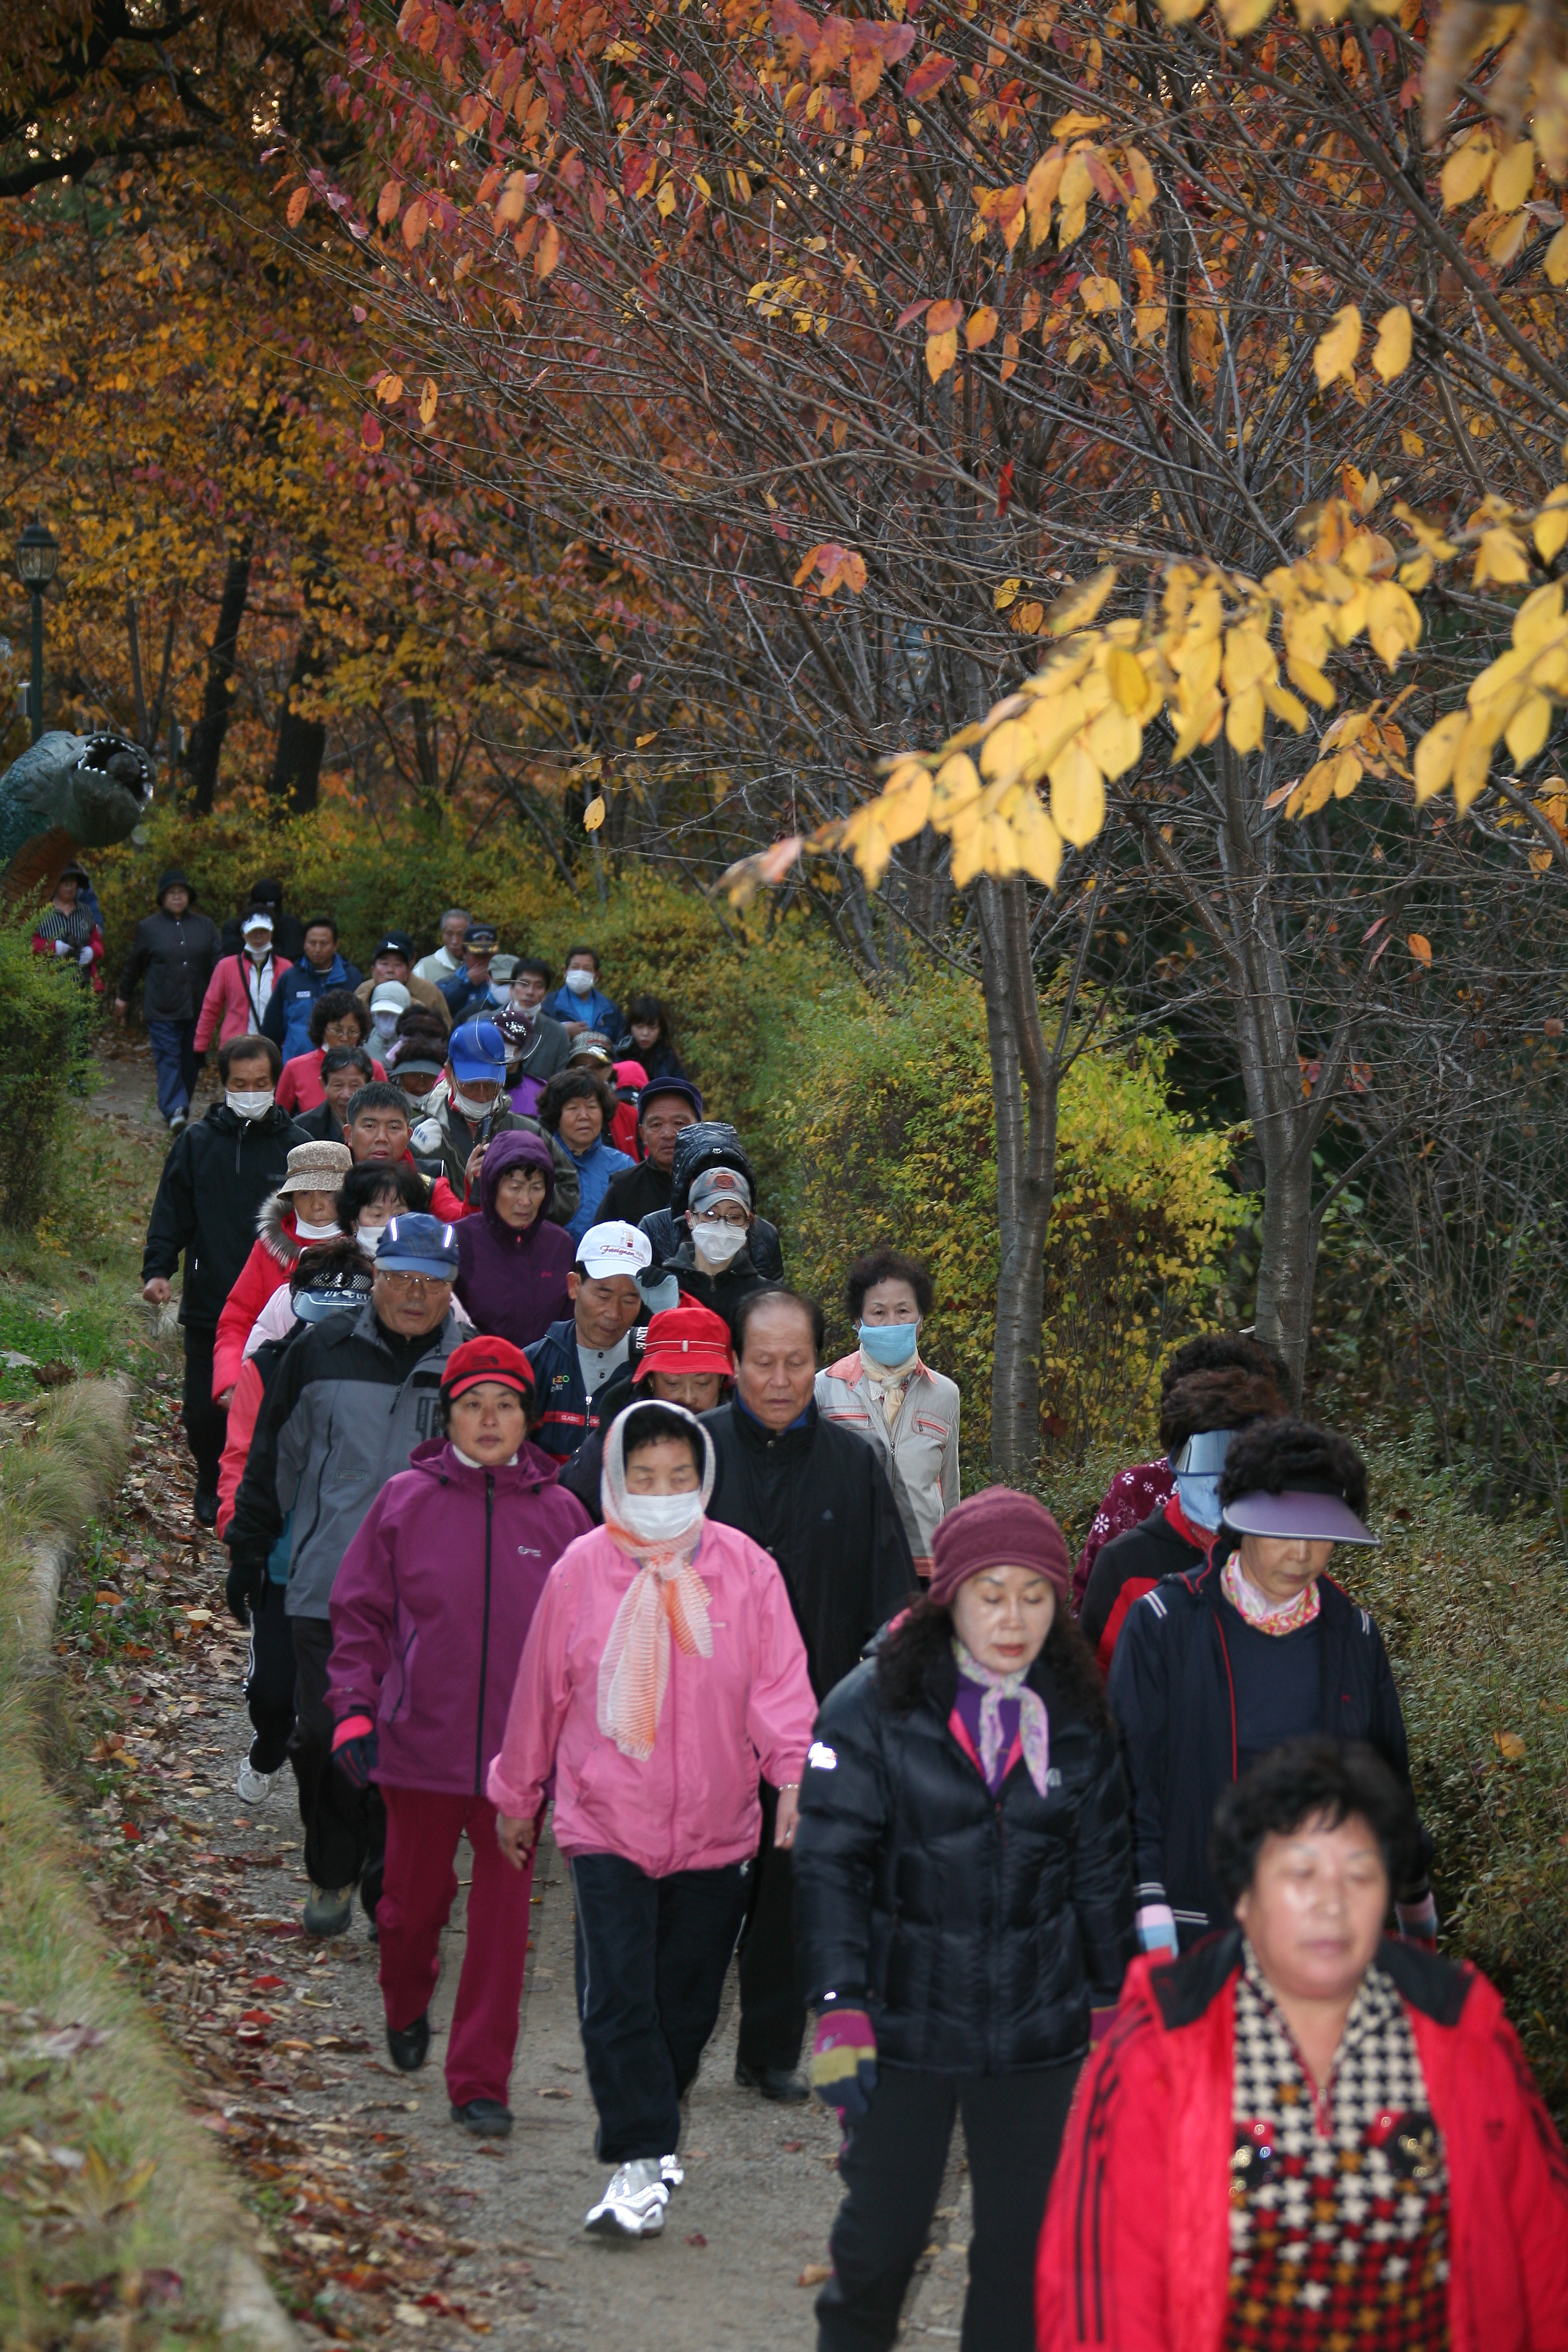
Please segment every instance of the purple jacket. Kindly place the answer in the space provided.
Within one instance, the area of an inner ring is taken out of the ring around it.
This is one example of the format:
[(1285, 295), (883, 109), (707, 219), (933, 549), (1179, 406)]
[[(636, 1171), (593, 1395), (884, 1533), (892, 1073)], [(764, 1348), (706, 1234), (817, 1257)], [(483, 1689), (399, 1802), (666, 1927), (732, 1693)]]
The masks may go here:
[(417, 1446), (408, 1470), (393, 1476), (381, 1490), (344, 1554), (330, 1602), (332, 1635), (328, 1702), (335, 1723), (367, 1716), (376, 1726), (379, 1757), (375, 1778), (395, 1785), (452, 1793), (483, 1793), (489, 1765), (500, 1750), (525, 1637), (553, 1561), (592, 1522), (576, 1498), (557, 1485), (553, 1461), (530, 1444), (513, 1465), (489, 1470), (463, 1464), (445, 1439)]
[[(560, 1224), (550, 1223), (554, 1195), (553, 1166), (548, 1142), (526, 1130), (504, 1130), (488, 1149), (478, 1182), (479, 1208), (456, 1225), (460, 1265), (455, 1292), (479, 1331), (502, 1337), (521, 1349), (542, 1338), (552, 1323), (572, 1312), (565, 1277), (575, 1262), (576, 1244)], [(547, 1188), (541, 1212), (530, 1227), (521, 1233), (505, 1224), (494, 1208), (494, 1188), (501, 1173), (520, 1164), (537, 1168), (544, 1175)]]

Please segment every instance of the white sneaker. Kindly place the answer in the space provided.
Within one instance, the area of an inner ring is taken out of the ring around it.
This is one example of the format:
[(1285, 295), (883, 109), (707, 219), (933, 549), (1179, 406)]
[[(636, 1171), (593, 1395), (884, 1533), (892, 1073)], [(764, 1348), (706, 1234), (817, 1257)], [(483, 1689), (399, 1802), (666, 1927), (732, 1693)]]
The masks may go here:
[(616, 2170), (599, 2201), (585, 2216), (585, 2231), (610, 2237), (646, 2238), (662, 2233), (670, 2190), (661, 2177), (661, 2158), (635, 2159)]
[(671, 2192), (684, 2185), (685, 2177), (684, 2170), (678, 2155), (670, 2154), (659, 2158), (660, 2179), (667, 2189)]
[(279, 1776), (277, 1772), (262, 1773), (254, 1769), (247, 1756), (240, 1764), (235, 1781), (236, 1792), (241, 1801), (250, 1805), (259, 1805), (266, 1802)]

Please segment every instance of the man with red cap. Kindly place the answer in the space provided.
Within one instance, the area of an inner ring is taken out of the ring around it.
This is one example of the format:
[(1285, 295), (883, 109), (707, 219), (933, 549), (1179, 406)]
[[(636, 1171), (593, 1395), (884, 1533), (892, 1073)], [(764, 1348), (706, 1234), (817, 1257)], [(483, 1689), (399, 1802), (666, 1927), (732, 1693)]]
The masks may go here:
[(595, 1401), (601, 1421), (561, 1474), (561, 1483), (579, 1497), (596, 1523), (601, 1519), (600, 1487), (605, 1433), (618, 1414), (637, 1399), (680, 1403), (695, 1413), (709, 1412), (722, 1402), (735, 1377), (728, 1324), (721, 1316), (702, 1306), (689, 1304), (655, 1314), (641, 1335), (644, 1348), (605, 1387)]
[(400, 2071), (418, 2070), (429, 2051), (429, 2005), (438, 1972), (439, 1940), (458, 1887), (452, 1859), (466, 1831), (474, 1854), (464, 1955), (445, 2065), (453, 2119), (479, 2137), (505, 2137), (512, 2125), (506, 2098), (518, 2031), (527, 1942), (531, 1865), (516, 1872), (501, 1859), (485, 1778), (499, 1750), (525, 1636), (554, 1560), (590, 1523), (579, 1503), (557, 1486), (552, 1460), (528, 1442), (536, 1389), (528, 1358), (507, 1339), (487, 1334), (463, 1342), (445, 1361), (439, 1390), (444, 1434), (415, 1448), (408, 1469), (386, 1482), (348, 1548), (331, 1593), (331, 1704), (335, 1766), (357, 1786), (377, 1782), (387, 1811), (386, 1861), (376, 1921), (388, 2050)]

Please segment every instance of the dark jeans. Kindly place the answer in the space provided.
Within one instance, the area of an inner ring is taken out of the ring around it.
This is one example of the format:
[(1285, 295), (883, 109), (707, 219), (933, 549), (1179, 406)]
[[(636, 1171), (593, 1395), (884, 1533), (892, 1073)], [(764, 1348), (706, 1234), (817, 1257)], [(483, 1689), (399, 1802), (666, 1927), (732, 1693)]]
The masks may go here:
[(740, 1948), (739, 1969), (740, 2021), (737, 2054), (740, 2063), (754, 2072), (795, 2069), (800, 2058), (807, 2015), (796, 1954), (793, 1856), (773, 1845), (778, 1792), (764, 1781), (760, 1784), (763, 1816), (760, 1850)]
[(696, 2075), (702, 2052), (716, 2021), (724, 1979), (743, 1915), (752, 1865), (747, 1864), (652, 1878), (620, 1855), (581, 1855), (570, 1864), (576, 1920), (575, 1981), (586, 2074), (598, 2116), (597, 2155), (613, 2165), (675, 2152), (680, 2130), (679, 2100)]
[(187, 1109), (196, 1086), (200, 1065), (194, 1045), (196, 1020), (179, 1022), (148, 1017), (146, 1024), (154, 1061), (158, 1108), (166, 1120)]
[(358, 1790), (332, 1763), (331, 1750), (334, 1724), (326, 1702), (331, 1637), (328, 1620), (294, 1616), (290, 1623), (297, 1670), (294, 1729), (288, 1741), (288, 1757), (297, 1780), (307, 1874), (314, 1885), (336, 1889), (358, 1884), (366, 1916), (374, 1920), (384, 1874), (386, 1834), (385, 1811), (378, 1787)]
[(264, 1588), (262, 1601), (250, 1609), (250, 1640), (245, 1686), (247, 1706), (254, 1734), (248, 1755), (253, 1769), (259, 1773), (275, 1773), (284, 1763), (295, 1716), (296, 1665), (291, 1624), (284, 1607), (285, 1587), (269, 1580)]
[(895, 2342), (902, 2303), (916, 2261), (923, 2251), (943, 2175), (955, 2112), (963, 2115), (973, 2210), (962, 2352), (1035, 2352), (1034, 2274), (1037, 2244), (1079, 2063), (1073, 2063), (993, 2076), (953, 2076), (883, 2065), (866, 2119), (854, 2127), (839, 2163), (847, 2191), (830, 2234), (833, 2276), (817, 2298), (818, 2352), (881, 2352)]
[(197, 1328), (187, 1324), (184, 1328), (184, 1364), (183, 1415), (187, 1444), (195, 1463), (197, 1493), (217, 1495), (219, 1465), (226, 1433), (226, 1411), (212, 1398), (216, 1330)]

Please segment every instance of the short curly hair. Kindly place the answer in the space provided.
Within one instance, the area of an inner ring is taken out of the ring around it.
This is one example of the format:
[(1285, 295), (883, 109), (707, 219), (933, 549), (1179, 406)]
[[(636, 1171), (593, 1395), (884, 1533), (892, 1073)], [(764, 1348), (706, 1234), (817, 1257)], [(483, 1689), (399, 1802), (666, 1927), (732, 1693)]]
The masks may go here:
[(1310, 1822), (1333, 1829), (1352, 1817), (1363, 1820), (1378, 1842), (1392, 1888), (1401, 1888), (1409, 1874), (1417, 1835), (1413, 1800), (1381, 1756), (1367, 1744), (1310, 1737), (1286, 1741), (1224, 1790), (1216, 1807), (1210, 1842), (1210, 1861), (1227, 1906), (1234, 1906), (1253, 1884), (1259, 1853), (1269, 1835), (1289, 1836)]
[(889, 1244), (882, 1244), (853, 1263), (846, 1277), (845, 1301), (851, 1321), (858, 1321), (868, 1291), (884, 1280), (900, 1280), (908, 1284), (914, 1295), (921, 1318), (930, 1316), (934, 1303), (934, 1286), (929, 1270), (923, 1263), (898, 1252)]
[(351, 990), (344, 989), (331, 990), (316, 1000), (309, 1015), (309, 1035), (312, 1046), (320, 1046), (323, 1042), (328, 1026), (342, 1018), (353, 1017), (356, 1021), (362, 1044), (368, 1036), (373, 1023), (366, 1007)]
[(1222, 1507), (1251, 1492), (1279, 1495), (1290, 1490), (1336, 1494), (1359, 1518), (1366, 1514), (1368, 1488), (1367, 1473), (1361, 1454), (1347, 1438), (1304, 1422), (1289, 1418), (1259, 1423), (1237, 1433), (1229, 1449), (1220, 1478), (1219, 1497)]
[(562, 1111), (567, 1103), (575, 1099), (592, 1099), (599, 1105), (603, 1117), (602, 1135), (606, 1138), (619, 1105), (612, 1087), (587, 1070), (579, 1068), (561, 1070), (550, 1079), (539, 1099), (536, 1113), (542, 1126), (552, 1135), (558, 1130)]
[(1181, 1345), (1164, 1360), (1160, 1380), (1162, 1402), (1174, 1384), (1194, 1373), (1233, 1369), (1255, 1372), (1272, 1379), (1282, 1393), (1289, 1393), (1289, 1376), (1282, 1357), (1251, 1337), (1221, 1333), (1199, 1335)]

